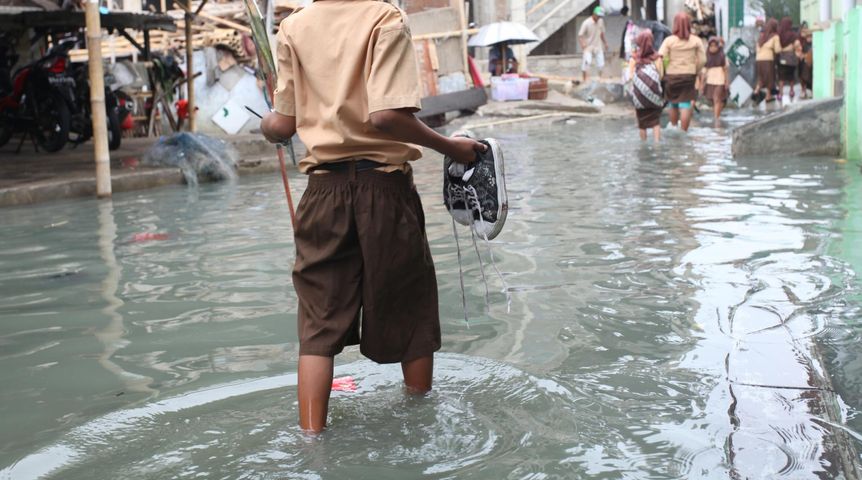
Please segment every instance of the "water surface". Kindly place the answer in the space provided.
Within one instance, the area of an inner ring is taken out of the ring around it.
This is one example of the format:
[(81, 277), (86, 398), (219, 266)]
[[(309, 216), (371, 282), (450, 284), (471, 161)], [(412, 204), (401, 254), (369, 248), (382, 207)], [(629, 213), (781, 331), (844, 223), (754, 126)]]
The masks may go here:
[[(468, 242), (464, 242), (469, 326), (463, 320), (451, 222), (440, 202), (439, 158), (431, 154), (417, 164), (416, 182), (425, 202), (429, 236), (438, 271), (444, 340), (431, 396), (419, 399), (402, 394), (399, 367), (374, 365), (352, 350), (338, 357), (337, 374), (354, 376), (358, 392), (333, 394), (329, 431), (318, 438), (303, 436), (296, 426), (296, 299), (290, 283), (293, 250), (289, 220), (278, 177), (243, 178), (238, 184), (203, 185), (194, 190), (176, 187), (118, 195), (111, 201), (82, 200), (3, 210), (0, 218), (0, 478), (481, 478), (833, 478), (854, 469), (862, 426), (858, 321), (862, 296), (856, 272), (862, 264), (852, 245), (860, 236), (858, 167), (832, 159), (730, 158), (729, 130), (695, 127), (688, 136), (670, 135), (660, 146), (639, 143), (630, 121), (579, 121), (482, 131), (505, 144), (511, 209), (508, 224), (492, 247), (512, 303), (508, 311), (502, 282), (488, 271), (492, 303), (486, 308), (479, 264)], [(295, 195), (305, 186), (303, 177), (293, 176)], [(728, 128), (747, 119), (730, 118)]]

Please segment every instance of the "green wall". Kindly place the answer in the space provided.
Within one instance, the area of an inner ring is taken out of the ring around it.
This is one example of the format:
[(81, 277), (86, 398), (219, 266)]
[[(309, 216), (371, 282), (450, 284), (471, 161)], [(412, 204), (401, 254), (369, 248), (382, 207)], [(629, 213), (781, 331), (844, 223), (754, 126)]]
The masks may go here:
[(856, 6), (843, 21), (834, 22), (828, 30), (814, 32), (814, 82), (813, 91), (815, 98), (828, 98), (835, 95), (835, 84), (837, 80), (843, 86), (844, 104), (842, 118), (842, 138), (846, 158), (853, 160), (862, 159), (862, 102), (862, 7)]
[(843, 52), (845, 56), (844, 81), (845, 88), (844, 129), (846, 154), (847, 158), (856, 160), (862, 158), (862, 138), (862, 124), (860, 124), (860, 115), (862, 115), (862, 75), (860, 75), (862, 68), (862, 7), (857, 7), (850, 11), (846, 20), (845, 39)]

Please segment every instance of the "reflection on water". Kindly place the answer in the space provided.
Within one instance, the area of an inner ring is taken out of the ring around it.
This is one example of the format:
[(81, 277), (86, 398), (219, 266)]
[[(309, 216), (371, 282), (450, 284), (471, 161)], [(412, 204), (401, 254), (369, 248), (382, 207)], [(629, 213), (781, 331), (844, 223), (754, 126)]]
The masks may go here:
[(434, 394), (421, 400), (402, 395), (397, 366), (374, 366), (352, 350), (339, 357), (338, 374), (356, 377), (358, 392), (334, 394), (329, 432), (307, 439), (295, 428), (296, 300), (289, 281), (293, 255), (289, 222), (277, 177), (190, 189), (173, 188), (118, 196), (111, 202), (79, 201), (4, 211), (0, 221), (0, 382), (0, 478), (187, 477), (199, 476), (301, 478), (769, 478), (850, 477), (858, 461), (860, 388), (858, 316), (862, 297), (854, 272), (862, 268), (849, 245), (859, 236), (858, 207), (849, 196), (860, 184), (853, 166), (826, 159), (730, 159), (727, 132), (701, 128), (656, 145), (638, 143), (627, 122), (579, 122), (493, 131), (506, 147), (511, 215), (493, 250), (513, 303), (508, 313), (502, 281), (491, 274), (491, 306), (486, 310), (478, 261), (465, 255), (470, 326), (463, 323), (455, 248), (449, 219), (439, 199), (439, 158), (429, 155), (415, 175), (427, 211), (428, 233), (438, 270), (446, 354), (440, 356)]

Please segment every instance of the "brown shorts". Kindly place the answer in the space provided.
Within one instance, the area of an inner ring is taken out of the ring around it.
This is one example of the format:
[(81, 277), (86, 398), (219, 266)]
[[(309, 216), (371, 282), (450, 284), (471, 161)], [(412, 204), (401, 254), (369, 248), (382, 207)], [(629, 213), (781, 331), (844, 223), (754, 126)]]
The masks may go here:
[(352, 170), (310, 175), (307, 189), (298, 205), (295, 238), (297, 252), (293, 280), (299, 300), (298, 326), (301, 355), (335, 356), (346, 346), (359, 344), (361, 353), (378, 364), (408, 361), (430, 355), (441, 347), (436, 275), (426, 236), (422, 205), (409, 177), (401, 172), (385, 173), (373, 170), (357, 172)]

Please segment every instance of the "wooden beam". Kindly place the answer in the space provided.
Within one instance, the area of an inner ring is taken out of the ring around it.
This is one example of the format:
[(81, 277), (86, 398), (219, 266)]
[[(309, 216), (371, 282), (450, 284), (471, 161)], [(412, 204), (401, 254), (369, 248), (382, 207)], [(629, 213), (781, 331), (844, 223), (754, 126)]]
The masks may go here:
[(209, 21), (213, 23), (224, 25), (230, 27), (247, 34), (251, 34), (251, 30), (249, 27), (245, 26), (233, 21), (211, 15), (207, 13), (198, 13), (198, 16)]
[[(465, 33), (463, 30), (457, 30), (453, 31), (441, 32), (427, 34), (415, 35), (411, 38), (415, 41), (428, 40), (432, 40), (445, 38), (458, 37)], [(478, 33), (479, 30), (474, 28), (466, 30), (466, 34), (471, 35)]]
[(421, 100), (422, 108), (416, 115), (419, 118), (424, 118), (452, 111), (469, 110), (476, 110), (478, 107), (487, 103), (487, 95), (484, 88), (473, 88), (471, 89), (434, 96), (425, 97)]

